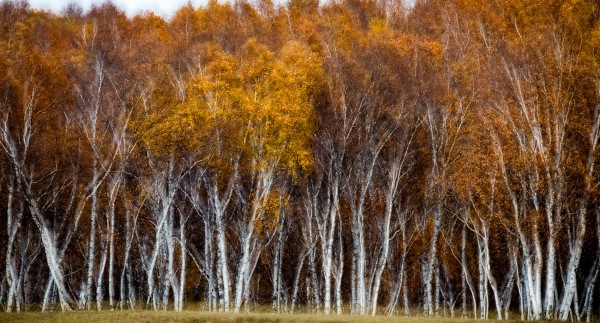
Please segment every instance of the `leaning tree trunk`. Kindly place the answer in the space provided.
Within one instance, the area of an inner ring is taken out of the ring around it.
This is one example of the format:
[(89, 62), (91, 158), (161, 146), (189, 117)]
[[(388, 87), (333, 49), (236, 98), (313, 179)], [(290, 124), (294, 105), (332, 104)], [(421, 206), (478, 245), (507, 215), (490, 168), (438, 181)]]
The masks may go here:
[(385, 206), (386, 204), (383, 226), (383, 233), (381, 239), (381, 251), (377, 261), (372, 293), (371, 307), (373, 317), (376, 313), (379, 290), (383, 271), (387, 262), (389, 251), (390, 253), (390, 240), (391, 220), (394, 202), (398, 188), (400, 179), (402, 175), (402, 167), (403, 161), (395, 160), (389, 170), (388, 183), (387, 188), (385, 191)]

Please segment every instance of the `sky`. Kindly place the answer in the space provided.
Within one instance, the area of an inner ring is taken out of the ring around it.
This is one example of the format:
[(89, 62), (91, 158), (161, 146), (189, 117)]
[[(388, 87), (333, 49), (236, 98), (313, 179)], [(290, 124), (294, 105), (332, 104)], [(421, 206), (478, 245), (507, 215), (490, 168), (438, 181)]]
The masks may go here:
[[(126, 14), (130, 17), (145, 11), (152, 11), (164, 18), (169, 19), (175, 12), (178, 9), (189, 2), (195, 7), (206, 4), (209, 0), (112, 0), (113, 3), (126, 12)], [(55, 13), (59, 13), (64, 10), (69, 3), (77, 3), (86, 11), (90, 9), (93, 4), (99, 5), (108, 0), (28, 0), (31, 7), (37, 9), (42, 9), (51, 11)], [(415, 0), (407, 0), (407, 2), (411, 7)], [(275, 3), (280, 2), (276, 0)]]
[[(123, 0), (113, 0), (112, 2), (125, 11), (128, 16), (132, 16), (143, 11), (151, 11), (166, 18), (168, 18), (173, 15), (176, 10), (189, 2), (195, 7), (208, 2), (207, 0)], [(28, 0), (30, 7), (37, 9), (42, 9), (51, 11), (59, 14), (69, 3), (77, 3), (86, 11), (90, 9), (92, 4), (99, 5), (105, 2), (107, 0)]]

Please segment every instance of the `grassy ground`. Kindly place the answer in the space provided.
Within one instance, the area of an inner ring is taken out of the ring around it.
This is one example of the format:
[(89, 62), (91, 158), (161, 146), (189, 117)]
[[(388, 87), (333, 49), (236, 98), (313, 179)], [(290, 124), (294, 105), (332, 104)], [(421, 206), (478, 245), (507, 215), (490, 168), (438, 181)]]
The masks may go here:
[[(365, 322), (381, 322), (386, 323), (399, 322), (406, 323), (429, 322), (475, 322), (473, 320), (413, 317), (393, 316), (378, 316), (374, 317), (368, 316), (334, 315), (326, 316), (322, 314), (285, 314), (263, 313), (245, 313), (241, 314), (225, 313), (215, 313), (203, 311), (186, 310), (179, 313), (168, 311), (104, 311), (100, 312), (92, 311), (78, 311), (66, 313), (57, 312), (45, 313), (36, 312), (16, 313), (0, 313), (0, 322), (76, 322), (88, 323), (97, 322), (213, 322), (306, 322), (314, 323), (351, 322), (367, 323)], [(492, 320), (484, 322), (495, 322)]]

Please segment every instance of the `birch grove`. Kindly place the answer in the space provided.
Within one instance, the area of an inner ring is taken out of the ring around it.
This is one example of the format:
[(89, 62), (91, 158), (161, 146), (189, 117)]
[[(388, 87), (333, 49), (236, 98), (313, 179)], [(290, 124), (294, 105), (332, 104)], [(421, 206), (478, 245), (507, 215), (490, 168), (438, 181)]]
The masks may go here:
[(592, 1), (551, 0), (534, 4), (526, 0), (372, 1), (209, 2), (202, 6), (184, 5), (168, 20), (149, 12), (128, 16), (110, 1), (86, 11), (72, 4), (58, 14), (31, 9), (25, 1), (0, 2), (0, 227), (0, 308), (5, 312), (138, 309), (183, 311), (192, 308), (224, 312), (264, 310), (280, 313), (312, 312), (327, 315), (396, 315), (447, 318), (595, 321), (600, 313), (600, 174), (598, 164), (600, 156), (600, 5)]

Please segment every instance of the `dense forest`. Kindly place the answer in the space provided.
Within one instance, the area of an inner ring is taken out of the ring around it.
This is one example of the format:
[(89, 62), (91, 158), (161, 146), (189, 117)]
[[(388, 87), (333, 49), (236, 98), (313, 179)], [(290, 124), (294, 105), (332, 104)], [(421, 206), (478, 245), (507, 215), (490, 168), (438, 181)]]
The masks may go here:
[(185, 5), (167, 20), (148, 12), (130, 18), (109, 2), (85, 12), (75, 4), (58, 14), (31, 9), (25, 1), (0, 2), (0, 250), (0, 306), (5, 311), (98, 309), (166, 309), (178, 311), (194, 301), (210, 311), (237, 311), (269, 306), (273, 311), (440, 316), (448, 317), (588, 320), (598, 315), (600, 297), (600, 157), (600, 3), (592, 0), (421, 0), (409, 6), (400, 0), (294, 0), (278, 4), (268, 0), (219, 2), (212, 0), (200, 8)]

